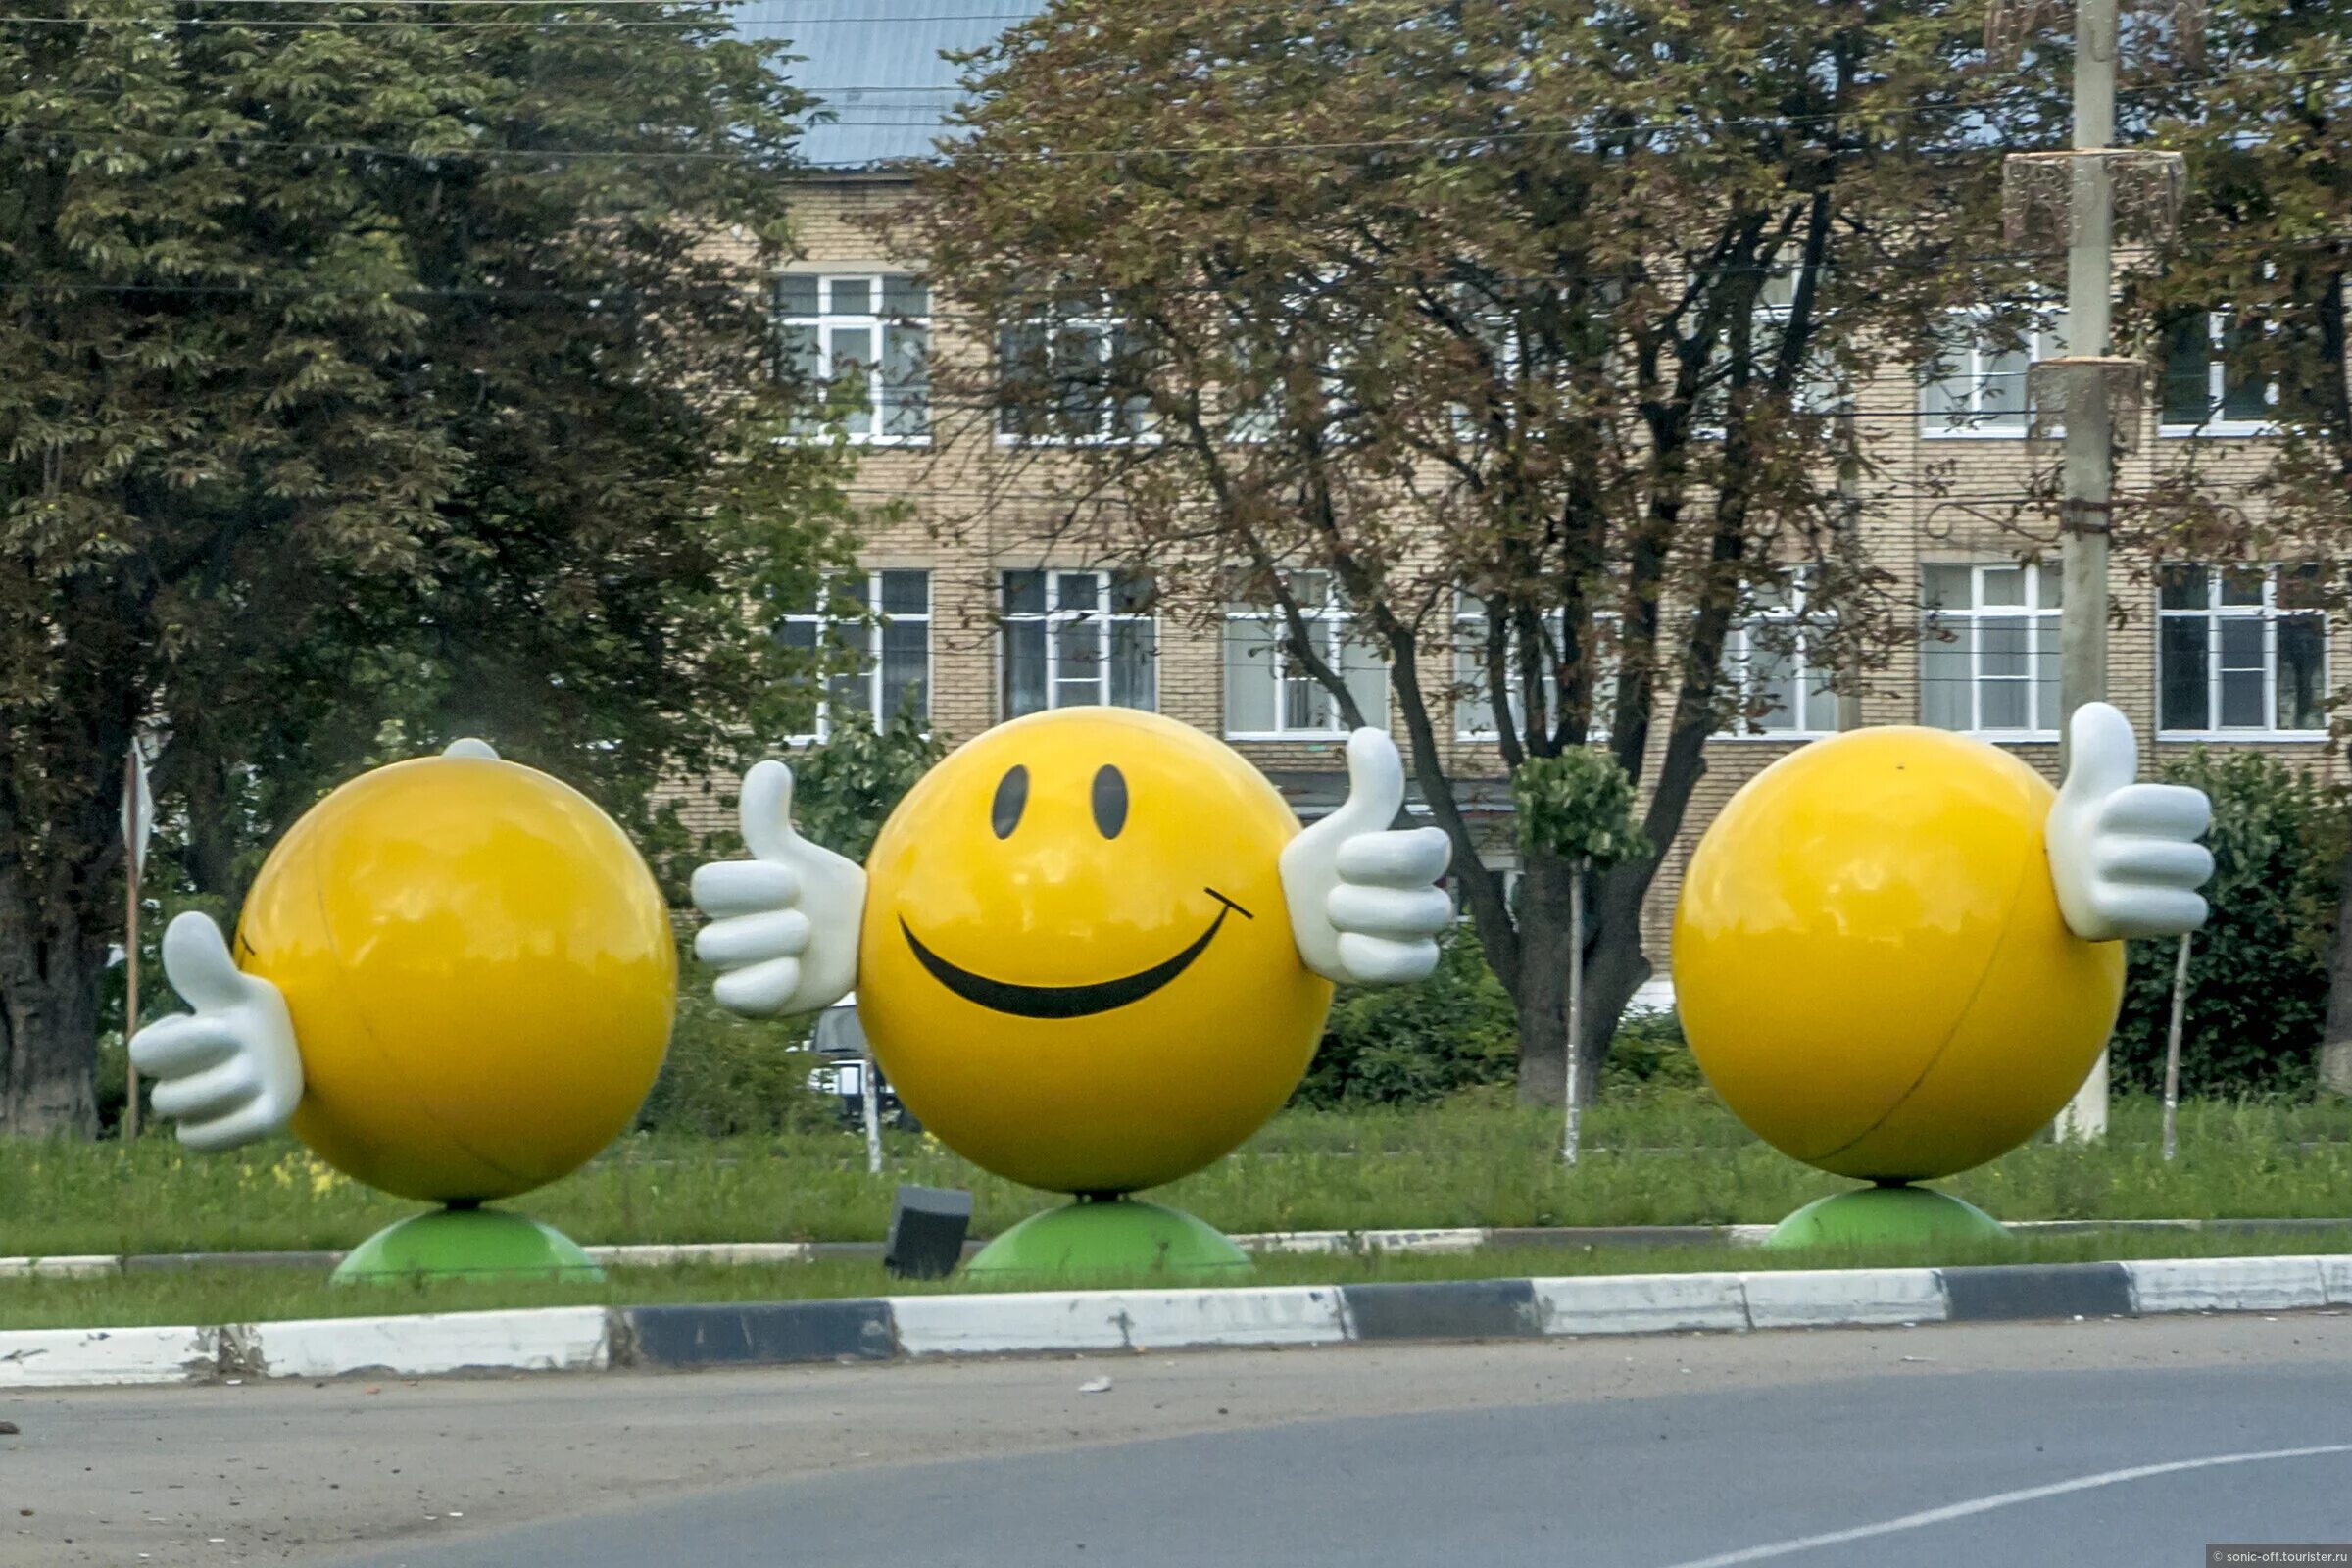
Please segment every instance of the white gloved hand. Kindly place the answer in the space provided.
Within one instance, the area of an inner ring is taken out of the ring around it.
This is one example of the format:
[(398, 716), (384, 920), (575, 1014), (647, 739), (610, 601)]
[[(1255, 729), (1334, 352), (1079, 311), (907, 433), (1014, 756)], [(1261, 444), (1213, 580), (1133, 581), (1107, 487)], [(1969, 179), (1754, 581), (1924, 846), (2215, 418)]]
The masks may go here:
[(211, 1152), (248, 1143), (280, 1129), (292, 1115), (303, 1094), (303, 1069), (292, 1022), (282, 995), (271, 982), (239, 971), (218, 926), (205, 914), (189, 910), (173, 918), (161, 943), (167, 979), (195, 1011), (166, 1016), (140, 1029), (128, 1044), (131, 1060), (139, 1072), (158, 1081), (151, 1096), (156, 1114), (179, 1121), (179, 1140), (189, 1148)]
[(1405, 781), (1395, 742), (1378, 729), (1362, 728), (1351, 733), (1347, 749), (1350, 795), (1338, 809), (1305, 829), (1283, 849), (1278, 862), (1299, 956), (1310, 970), (1341, 983), (1401, 983), (1425, 979), (1439, 960), (1436, 937), (1453, 921), (1452, 901), (1437, 883), (1449, 862), (1450, 845), (1444, 831), (1431, 826), (1397, 831), (1391, 826), (1402, 805)]
[(2137, 746), (2130, 722), (2119, 710), (2105, 703), (2088, 703), (2075, 712), (2069, 730), (2071, 756), (2068, 774), (2046, 820), (2045, 839), (2052, 880), (2066, 924), (2081, 938), (2096, 942), (2131, 937), (2177, 935), (2201, 928), (2208, 915), (2207, 903), (2197, 890), (2211, 877), (2215, 863), (2210, 850), (2194, 841), (2210, 826), (2210, 804), (2203, 792), (2185, 786), (2136, 783)]
[(712, 996), (725, 1008), (745, 1016), (771, 1017), (820, 1010), (849, 993), (855, 985), (866, 878), (860, 866), (801, 837), (791, 824), (792, 772), (785, 763), (770, 760), (755, 764), (744, 780), (740, 804), (742, 835), (753, 859), (708, 863), (695, 872), (690, 885), (694, 902), (712, 921), (696, 935), (696, 956), (721, 971)]

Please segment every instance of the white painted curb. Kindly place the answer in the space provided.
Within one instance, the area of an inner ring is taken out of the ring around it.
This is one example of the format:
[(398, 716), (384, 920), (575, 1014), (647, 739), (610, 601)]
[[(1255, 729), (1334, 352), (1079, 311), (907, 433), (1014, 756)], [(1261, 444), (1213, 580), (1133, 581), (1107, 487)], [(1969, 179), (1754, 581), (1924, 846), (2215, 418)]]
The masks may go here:
[(1712, 1274), (1568, 1277), (1533, 1280), (1540, 1332), (1552, 1336), (1744, 1330), (1750, 1326), (1741, 1275)]
[(1888, 1326), (1945, 1320), (1950, 1312), (1942, 1279), (1937, 1270), (1921, 1268), (1789, 1271), (1750, 1273), (1742, 1276), (1750, 1325), (1757, 1329), (1843, 1326)]
[(258, 1375), (320, 1378), (368, 1371), (395, 1375), (433, 1375), (470, 1370), (573, 1371), (605, 1369), (610, 1363), (608, 1310), (591, 1306), (447, 1314), (289, 1321), (258, 1325), (239, 1334), (243, 1361)]
[(1329, 1287), (1241, 1288), (1173, 1292), (1093, 1292), (887, 1298), (902, 1350), (910, 1355), (1009, 1353), (1036, 1350), (1131, 1349), (1339, 1344), (1348, 1340), (1339, 1289)]
[(197, 1382), (219, 1372), (221, 1331), (211, 1327), (133, 1327), (129, 1328), (23, 1331), (0, 1334), (0, 1388), (62, 1388)]
[(2208, 1311), (2275, 1311), (2313, 1308), (2330, 1303), (2319, 1257), (2267, 1258), (2151, 1260), (2125, 1264), (2135, 1309), (2142, 1313)]

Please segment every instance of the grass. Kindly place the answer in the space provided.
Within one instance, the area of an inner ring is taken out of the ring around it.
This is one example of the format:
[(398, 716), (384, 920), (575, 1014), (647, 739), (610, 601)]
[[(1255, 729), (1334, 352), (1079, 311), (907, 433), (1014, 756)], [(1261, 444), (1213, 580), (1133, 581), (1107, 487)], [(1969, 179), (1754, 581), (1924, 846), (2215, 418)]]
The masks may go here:
[[(323, 1269), (204, 1267), (76, 1279), (0, 1279), (0, 1330), (169, 1323), (197, 1325), (309, 1318), (549, 1306), (829, 1298), (1037, 1288), (1035, 1280), (976, 1284), (963, 1277), (926, 1282), (892, 1280), (875, 1262), (828, 1260), (801, 1264), (616, 1270), (602, 1284), (521, 1281), (414, 1282), (363, 1287), (331, 1286)], [(2242, 1254), (2245, 1241), (2212, 1234), (2175, 1232), (2128, 1236), (2028, 1237), (2006, 1247), (1833, 1249), (1788, 1252), (1708, 1247), (1648, 1249), (1567, 1247), (1489, 1248), (1461, 1253), (1272, 1255), (1260, 1258), (1250, 1283), (1323, 1285), (1398, 1281), (1872, 1266), (1933, 1266)], [(2352, 1250), (2352, 1227), (2342, 1232), (2305, 1234), (2264, 1249), (2264, 1254), (2327, 1254)], [(1164, 1278), (1089, 1279), (1088, 1288), (1167, 1288)]]
[[(1556, 1117), (1475, 1096), (1427, 1109), (1285, 1112), (1226, 1161), (1152, 1195), (1230, 1232), (1404, 1227), (1770, 1222), (1848, 1183), (1796, 1163), (1756, 1141), (1702, 1089), (1619, 1095), (1587, 1115), (1588, 1154), (1573, 1171), (1558, 1162)], [(638, 1134), (586, 1168), (513, 1204), (586, 1244), (881, 1238), (899, 1181), (966, 1187), (975, 1193), (975, 1232), (990, 1236), (1056, 1199), (993, 1178), (926, 1139), (893, 1136), (883, 1175), (868, 1176), (858, 1138), (826, 1133), (716, 1139)], [(160, 1135), (130, 1143), (0, 1142), (0, 1255), (347, 1248), (418, 1206), (352, 1184), (284, 1140), (226, 1155), (195, 1156)], [(2157, 1156), (2158, 1107), (2146, 1099), (2121, 1098), (2106, 1142), (2088, 1148), (2038, 1141), (1940, 1185), (2001, 1218), (2352, 1217), (2352, 1105), (2209, 1102), (2182, 1106), (2180, 1157), (2169, 1166)]]

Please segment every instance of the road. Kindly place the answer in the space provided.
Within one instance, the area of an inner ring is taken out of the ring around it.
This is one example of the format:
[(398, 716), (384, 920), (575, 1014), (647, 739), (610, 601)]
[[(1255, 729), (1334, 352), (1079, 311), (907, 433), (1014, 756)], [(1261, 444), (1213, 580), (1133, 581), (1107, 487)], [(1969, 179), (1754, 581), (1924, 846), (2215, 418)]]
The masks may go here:
[(1971, 1327), (813, 1368), (748, 1373), (93, 1391), (0, 1399), (22, 1435), (0, 1438), (0, 1560), (13, 1568), (301, 1562), (363, 1568), (730, 1568), (734, 1565), (1145, 1568), (1538, 1563), (1670, 1568), (1774, 1561), (1803, 1568), (2036, 1568), (2044, 1563), (2196, 1568), (2208, 1541), (2352, 1541), (2352, 1318), (2323, 1314)]

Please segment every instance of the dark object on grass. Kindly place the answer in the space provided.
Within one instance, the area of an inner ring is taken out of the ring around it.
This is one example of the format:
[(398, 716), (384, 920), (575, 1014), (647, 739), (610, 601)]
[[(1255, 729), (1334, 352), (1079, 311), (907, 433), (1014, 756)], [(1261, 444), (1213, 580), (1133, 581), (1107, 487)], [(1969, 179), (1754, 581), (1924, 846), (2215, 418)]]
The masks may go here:
[(884, 1252), (885, 1267), (894, 1277), (928, 1279), (947, 1277), (958, 1264), (972, 1213), (972, 1198), (969, 1191), (906, 1185), (900, 1186)]

